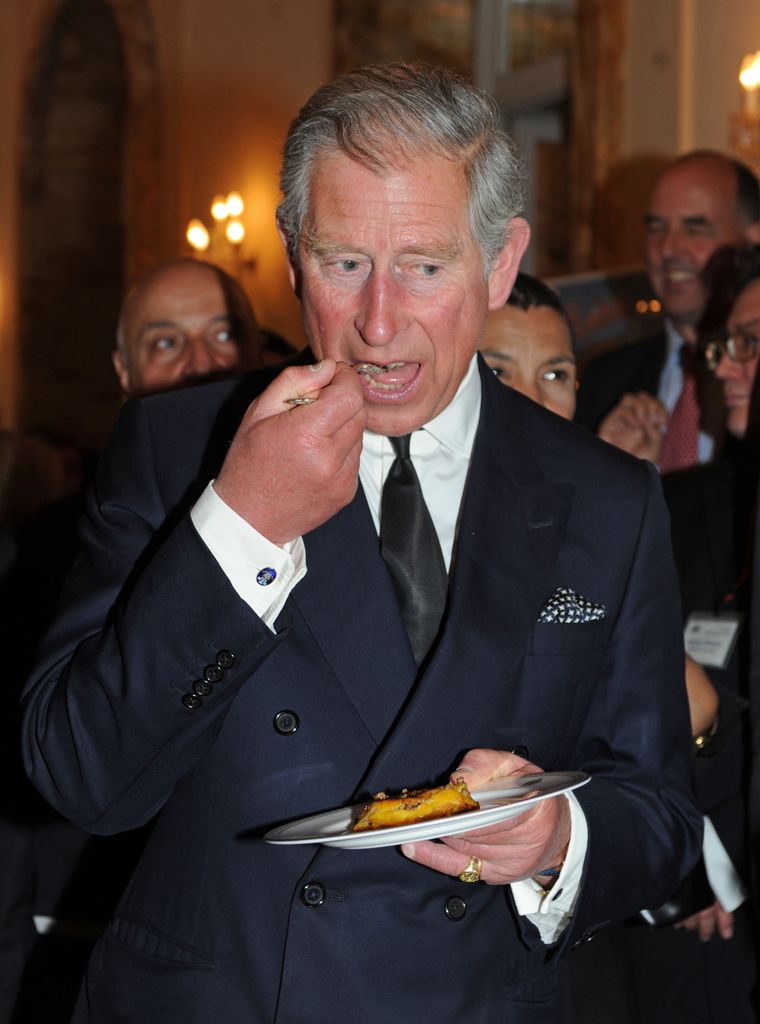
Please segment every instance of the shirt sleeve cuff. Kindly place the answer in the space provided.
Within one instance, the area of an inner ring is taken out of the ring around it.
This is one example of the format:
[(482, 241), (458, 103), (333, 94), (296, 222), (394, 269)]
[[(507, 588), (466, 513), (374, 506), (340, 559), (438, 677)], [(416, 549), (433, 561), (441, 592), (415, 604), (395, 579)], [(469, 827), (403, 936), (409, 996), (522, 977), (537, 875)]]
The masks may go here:
[(211, 481), (191, 510), (190, 515), (195, 529), (242, 600), (274, 631), (274, 623), (293, 588), (306, 574), (305, 546), (301, 537), (280, 547), (270, 542), (234, 511), (218, 496)]
[(564, 798), (568, 800), (571, 819), (571, 833), (565, 862), (551, 890), (547, 892), (530, 877), (510, 884), (517, 913), (526, 917), (536, 926), (543, 942), (547, 944), (556, 941), (571, 919), (578, 898), (588, 841), (588, 826), (581, 806), (573, 793), (567, 793)]

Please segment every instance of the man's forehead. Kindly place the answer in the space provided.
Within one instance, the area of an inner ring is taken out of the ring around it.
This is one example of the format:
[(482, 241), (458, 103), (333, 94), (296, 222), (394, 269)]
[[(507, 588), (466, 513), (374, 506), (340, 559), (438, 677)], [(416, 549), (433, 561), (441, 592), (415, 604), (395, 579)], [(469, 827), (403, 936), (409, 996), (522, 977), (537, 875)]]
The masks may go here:
[(683, 220), (700, 218), (711, 221), (719, 218), (736, 222), (738, 227), (740, 220), (740, 212), (737, 200), (737, 186), (736, 177), (730, 165), (711, 160), (696, 160), (672, 166), (663, 172), (653, 190), (649, 206), (649, 216), (669, 217)]
[(425, 159), (421, 157), (382, 169), (368, 168), (342, 153), (330, 153), (319, 159), (311, 180), (309, 208), (301, 239), (306, 248), (318, 254), (340, 251), (363, 235), (385, 235), (400, 252), (428, 253), (438, 258), (456, 258), (466, 241), (463, 235), (470, 235), (466, 180), (462, 165), (434, 154)]

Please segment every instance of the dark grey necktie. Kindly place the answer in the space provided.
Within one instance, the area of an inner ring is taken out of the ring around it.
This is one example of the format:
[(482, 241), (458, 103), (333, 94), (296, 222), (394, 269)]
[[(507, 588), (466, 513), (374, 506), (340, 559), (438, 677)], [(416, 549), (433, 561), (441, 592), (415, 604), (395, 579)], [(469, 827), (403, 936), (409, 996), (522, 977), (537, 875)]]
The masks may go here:
[(388, 438), (396, 455), (384, 485), (381, 502), (380, 531), (381, 553), (390, 571), (417, 666), (423, 661), (437, 634), (445, 607), (448, 582), (445, 564), (433, 522), (423, 497), (420, 484), (409, 454), (410, 435)]

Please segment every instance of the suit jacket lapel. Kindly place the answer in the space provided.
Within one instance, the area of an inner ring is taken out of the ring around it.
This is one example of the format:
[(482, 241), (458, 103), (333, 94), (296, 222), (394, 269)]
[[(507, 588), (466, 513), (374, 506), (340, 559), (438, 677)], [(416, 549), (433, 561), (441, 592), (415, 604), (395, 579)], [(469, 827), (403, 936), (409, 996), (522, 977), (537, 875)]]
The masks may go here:
[(360, 486), (356, 496), (349, 505), (321, 527), (305, 537), (308, 573), (293, 593), (292, 600), (302, 615), (313, 637), (375, 741), (379, 744), (385, 736), (413, 683), (416, 670), (408, 640), (387, 569), (380, 555), (378, 537), (363, 492)]

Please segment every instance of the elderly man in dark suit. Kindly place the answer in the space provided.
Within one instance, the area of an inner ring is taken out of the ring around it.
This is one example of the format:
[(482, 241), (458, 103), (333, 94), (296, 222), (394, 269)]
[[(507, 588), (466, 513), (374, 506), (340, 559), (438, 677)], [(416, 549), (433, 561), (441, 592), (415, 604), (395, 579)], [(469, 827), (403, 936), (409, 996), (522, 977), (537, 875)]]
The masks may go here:
[(666, 320), (662, 333), (607, 353), (587, 364), (582, 373), (575, 420), (624, 450), (659, 463), (664, 473), (714, 461), (719, 456), (725, 417), (722, 389), (696, 355), (697, 327), (705, 311), (708, 295), (701, 273), (712, 256), (722, 248), (760, 242), (760, 187), (754, 172), (738, 161), (713, 151), (695, 151), (679, 157), (664, 170), (656, 182), (645, 217), (647, 267), (652, 287), (661, 301)]
[[(476, 356), (488, 310), (504, 304), (529, 236), (519, 211), (520, 176), (491, 101), (443, 70), (392, 65), (355, 71), (318, 90), (291, 126), (284, 157), (279, 224), (311, 347), (299, 363), (244, 379), (127, 403), (104, 459), (82, 528), (85, 548), (24, 699), (27, 772), (47, 798), (84, 827), (107, 834), (156, 820), (142, 859), (87, 972), (76, 1021), (270, 1022), (519, 1024), (558, 1021), (557, 959), (601, 928), (667, 896), (697, 856), (702, 826), (689, 794), (689, 738), (676, 588), (657, 474), (499, 384)], [(441, 843), (412, 833), (403, 845), (351, 850), (307, 842), (271, 846), (263, 836), (277, 824), (362, 800), (372, 793), (463, 777), (475, 791), (489, 779), (553, 770), (586, 771), (592, 779), (581, 789), (530, 805), (520, 815), (467, 832), (440, 824)]]

